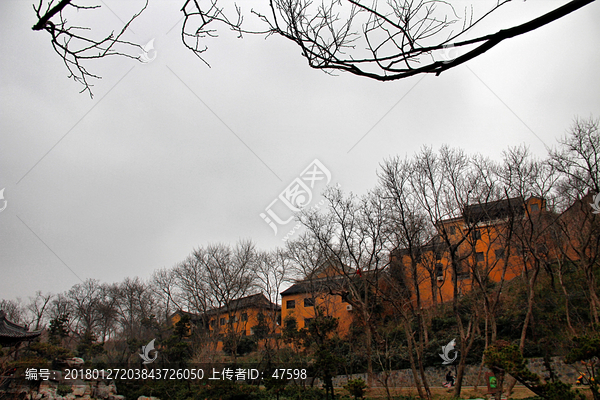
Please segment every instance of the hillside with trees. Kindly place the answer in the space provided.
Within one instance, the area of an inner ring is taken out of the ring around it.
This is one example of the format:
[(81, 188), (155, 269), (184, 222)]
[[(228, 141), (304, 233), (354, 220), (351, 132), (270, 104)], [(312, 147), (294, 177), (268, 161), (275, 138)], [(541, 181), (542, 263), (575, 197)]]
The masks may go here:
[[(367, 387), (373, 384), (374, 375), (386, 377), (394, 370), (410, 369), (420, 399), (435, 399), (432, 389), (441, 385), (428, 378), (427, 367), (442, 367), (440, 348), (456, 338), (456, 384), (450, 394), (460, 399), (466, 366), (476, 366), (482, 375), (487, 367), (496, 374), (506, 394), (518, 384), (528, 388), (540, 399), (580, 399), (581, 394), (600, 400), (597, 378), (600, 352), (600, 301), (598, 295), (600, 243), (600, 120), (578, 118), (543, 160), (533, 157), (524, 146), (506, 149), (500, 161), (446, 146), (436, 150), (426, 147), (411, 157), (382, 160), (373, 190), (360, 196), (331, 187), (324, 193), (325, 207), (300, 212), (296, 217), (305, 229), (282, 248), (269, 251), (259, 250), (250, 239), (233, 244), (210, 244), (194, 248), (186, 259), (144, 277), (133, 277), (114, 284), (88, 279), (59, 294), (39, 292), (26, 301), (2, 299), (0, 305), (8, 320), (43, 332), (38, 339), (1, 349), (0, 391), (29, 365), (58, 370), (76, 356), (82, 359), (86, 368), (140, 368), (140, 349), (154, 339), (159, 355), (153, 368), (232, 365), (268, 371), (266, 380), (246, 379), (244, 386), (227, 380), (118, 380), (119, 393), (134, 399), (142, 395), (168, 399), (309, 399), (341, 397), (332, 382), (334, 376), (365, 373)], [(580, 394), (549, 367), (552, 357), (561, 357), (587, 374)], [(279, 294), (292, 284), (302, 284), (313, 317), (298, 319), (300, 304), (292, 313)], [(525, 358), (543, 358), (548, 367), (545, 377), (527, 370)], [(306, 378), (273, 376), (281, 366), (306, 369)], [(344, 305), (345, 317), (330, 313), (326, 299), (336, 299)], [(260, 301), (260, 312), (249, 314), (250, 304), (239, 300), (251, 297)], [(400, 398), (384, 378), (385, 398)], [(361, 394), (361, 383), (353, 382), (344, 393)]]

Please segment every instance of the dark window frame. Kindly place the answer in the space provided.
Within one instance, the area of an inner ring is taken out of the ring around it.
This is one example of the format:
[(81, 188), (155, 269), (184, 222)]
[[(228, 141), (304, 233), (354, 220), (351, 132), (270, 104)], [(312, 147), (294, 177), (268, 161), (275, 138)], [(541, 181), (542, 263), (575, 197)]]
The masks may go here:
[(439, 263), (438, 262), (435, 266), (435, 276), (436, 278), (445, 276), (444, 275), (444, 271), (443, 264)]

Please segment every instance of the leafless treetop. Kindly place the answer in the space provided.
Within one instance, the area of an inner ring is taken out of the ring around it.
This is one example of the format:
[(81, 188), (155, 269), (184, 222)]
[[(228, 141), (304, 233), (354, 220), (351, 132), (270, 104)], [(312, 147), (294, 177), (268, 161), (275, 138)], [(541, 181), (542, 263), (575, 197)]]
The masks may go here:
[(117, 34), (114, 30), (104, 37), (94, 38), (91, 34), (91, 28), (70, 24), (66, 18), (70, 11), (91, 10), (97, 9), (101, 6), (84, 6), (75, 4), (70, 0), (62, 0), (58, 2), (51, 0), (46, 1), (40, 0), (38, 4), (32, 5), (38, 19), (32, 29), (36, 31), (47, 31), (51, 38), (51, 43), (55, 51), (62, 59), (69, 72), (68, 78), (72, 78), (83, 86), (82, 92), (86, 91), (93, 97), (91, 89), (90, 78), (100, 79), (101, 77), (90, 72), (83, 63), (91, 59), (97, 59), (113, 55), (117, 55), (139, 60), (141, 55), (132, 53), (144, 50), (141, 46), (123, 39), (123, 35), (130, 25), (147, 7), (147, 0), (142, 9), (128, 20)]
[(264, 12), (252, 9), (250, 14), (260, 21), (256, 30), (245, 28), (242, 8), (235, 4), (228, 8), (222, 5), (223, 0), (187, 0), (182, 9), (185, 19), (182, 29), (182, 39), (185, 45), (204, 61), (204, 53), (207, 49), (206, 40), (217, 36), (217, 27), (222, 24), (237, 33), (240, 38), (243, 34), (278, 35), (296, 43), (312, 68), (321, 69), (329, 73), (339, 70), (383, 81), (400, 79), (422, 73), (433, 73), (437, 75), (484, 53), (504, 40), (529, 32), (558, 19), (594, 1), (590, 0), (573, 0), (544, 15), (520, 25), (481, 35), (479, 27), (496, 11), (513, 0), (474, 1), (469, 4), (462, 1), (460, 7), (450, 0), (337, 0), (317, 2), (310, 0), (269, 0)]

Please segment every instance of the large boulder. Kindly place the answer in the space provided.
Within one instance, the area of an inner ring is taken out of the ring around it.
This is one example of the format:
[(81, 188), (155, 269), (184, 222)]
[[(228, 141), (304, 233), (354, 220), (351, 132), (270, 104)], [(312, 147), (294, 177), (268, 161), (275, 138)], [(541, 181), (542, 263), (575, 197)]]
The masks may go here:
[(95, 392), (95, 397), (102, 399), (107, 399), (109, 395), (110, 393), (111, 395), (111, 386), (107, 386), (104, 382), (100, 382), (97, 386)]
[(82, 396), (85, 394), (86, 385), (77, 385), (77, 384), (72, 386), (72, 394), (77, 397)]

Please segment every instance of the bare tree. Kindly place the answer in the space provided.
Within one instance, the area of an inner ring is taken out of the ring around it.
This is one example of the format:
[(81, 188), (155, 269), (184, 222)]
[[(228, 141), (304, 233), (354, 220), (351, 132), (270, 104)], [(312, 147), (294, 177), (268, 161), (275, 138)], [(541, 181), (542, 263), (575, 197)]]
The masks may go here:
[(443, 146), (437, 154), (429, 148), (425, 148), (415, 156), (414, 172), (411, 176), (411, 183), (419, 204), (427, 215), (430, 224), (436, 227), (437, 235), (444, 252), (447, 265), (451, 272), (452, 306), (460, 338), (460, 358), (458, 366), (454, 395), (458, 397), (461, 391), (467, 356), (474, 342), (480, 311), (475, 307), (469, 307), (466, 313), (460, 311), (460, 299), (465, 290), (469, 289), (469, 280), (472, 271), (473, 249), (468, 241), (475, 229), (476, 222), (466, 219), (463, 212), (471, 203), (478, 202), (483, 191), (477, 187), (478, 182), (472, 167), (472, 158), (460, 150), (453, 149)]
[(318, 239), (309, 233), (302, 233), (297, 239), (286, 241), (286, 254), (291, 263), (289, 272), (290, 278), (297, 279), (310, 279), (321, 269), (328, 259), (326, 254), (323, 250)]
[[(521, 276), (527, 288), (527, 305), (519, 342), (519, 348), (522, 354), (525, 347), (527, 332), (531, 327), (535, 300), (535, 289), (541, 272), (549, 266), (551, 255), (549, 251), (552, 246), (552, 227), (558, 216), (551, 212), (546, 212), (545, 208), (551, 201), (551, 197), (557, 178), (555, 171), (548, 162), (531, 157), (526, 147), (512, 148), (505, 152), (500, 176), (506, 191), (510, 197), (518, 198), (522, 203), (520, 207), (522, 215), (513, 219), (511, 245), (514, 249), (518, 264), (522, 267)], [(543, 201), (536, 211), (526, 203), (531, 196), (537, 197)], [(509, 396), (517, 380), (511, 378), (508, 384), (508, 392)]]
[[(389, 207), (388, 228), (393, 248), (390, 257), (391, 261), (389, 279), (387, 285), (392, 297), (389, 302), (404, 318), (404, 327), (409, 349), (409, 358), (416, 385), (421, 397), (431, 399), (431, 393), (424, 369), (424, 349), (428, 344), (428, 326), (424, 310), (425, 306), (435, 306), (438, 296), (438, 289), (436, 267), (437, 261), (428, 262), (428, 253), (439, 254), (438, 243), (434, 240), (434, 232), (420, 208), (410, 181), (414, 166), (412, 162), (397, 157), (384, 162), (378, 175), (383, 196)], [(428, 279), (431, 286), (431, 302), (424, 302), (421, 286)], [(412, 329), (413, 323), (417, 328), (417, 333)], [(415, 363), (413, 351), (417, 358)], [(415, 333), (419, 339), (415, 341)]]
[(0, 299), (0, 310), (4, 311), (7, 318), (11, 321), (16, 323), (20, 323), (24, 322), (24, 312), (23, 307), (20, 301), (12, 300)]
[(30, 301), (28, 305), (27, 304), (27, 309), (30, 315), (30, 320), (34, 330), (39, 330), (45, 326), (45, 321), (48, 314), (50, 305), (54, 295), (50, 293), (44, 294), (40, 291), (36, 291), (35, 297), (30, 297)]
[(570, 206), (558, 220), (561, 233), (564, 239), (563, 255), (582, 270), (586, 278), (588, 295), (590, 299), (590, 310), (594, 323), (599, 324), (600, 300), (597, 293), (597, 286), (596, 275), (600, 258), (600, 219), (597, 212), (591, 206), (597, 207), (600, 190), (600, 119), (590, 118), (586, 120), (576, 119), (567, 135), (559, 141), (559, 147), (550, 151), (550, 163), (562, 175), (558, 184), (560, 197), (564, 199), (563, 206), (567, 204)]
[(65, 293), (58, 293), (52, 301), (51, 306), (49, 310), (49, 317), (52, 319), (58, 318), (63, 316), (73, 314), (73, 306), (71, 302), (68, 298)]
[(115, 310), (125, 337), (131, 339), (144, 337), (144, 321), (150, 320), (154, 317), (155, 305), (155, 301), (154, 294), (146, 283), (136, 277), (134, 278), (127, 278), (114, 289), (117, 295), (116, 310)]
[(185, 307), (190, 312), (202, 314), (206, 313), (213, 305), (210, 295), (210, 291), (209, 287), (206, 283), (205, 272), (202, 264), (193, 256), (189, 256), (182, 262), (175, 267), (172, 272), (175, 280), (175, 284), (178, 295), (181, 299), (181, 308)]
[(91, 89), (90, 78), (100, 79), (100, 76), (91, 73), (84, 64), (87, 61), (115, 55), (140, 60), (141, 54), (134, 54), (133, 52), (144, 51), (143, 46), (124, 40), (123, 36), (130, 25), (147, 7), (147, 1), (139, 12), (133, 15), (125, 24), (117, 34), (114, 30), (104, 37), (92, 37), (90, 28), (70, 24), (66, 17), (75, 18), (77, 14), (70, 14), (71, 11), (92, 10), (97, 9), (101, 6), (84, 6), (76, 4), (70, 0), (39, 0), (38, 4), (32, 6), (36, 14), (37, 21), (32, 28), (35, 31), (46, 31), (50, 36), (53, 48), (63, 61), (69, 73), (69, 77), (83, 86), (82, 92), (87, 91), (92, 98), (93, 96)]
[(154, 271), (152, 278), (152, 288), (162, 303), (160, 308), (164, 311), (164, 322), (169, 324), (169, 318), (173, 311), (172, 306), (176, 309), (182, 309), (181, 299), (179, 297), (177, 291), (177, 279), (175, 269), (170, 269), (165, 268)]
[(99, 338), (103, 344), (112, 337), (110, 336), (117, 333), (118, 321), (118, 314), (119, 294), (118, 285), (116, 284), (109, 285), (109, 284), (104, 283), (100, 285), (100, 291), (96, 307), (98, 315), (98, 328)]
[(557, 218), (557, 214), (545, 212), (541, 209), (535, 211), (524, 202), (533, 195), (543, 200), (542, 208), (547, 205), (557, 177), (550, 165), (546, 162), (532, 158), (525, 147), (510, 148), (504, 155), (503, 169), (501, 176), (507, 191), (511, 196), (521, 199), (523, 216), (514, 220), (513, 245), (515, 246), (517, 255), (523, 268), (522, 273), (527, 282), (528, 294), (527, 310), (520, 341), (520, 351), (524, 350), (527, 329), (531, 320), (534, 304), (535, 288), (540, 271), (548, 264), (551, 241), (551, 227)]
[(397, 0), (384, 2), (353, 0), (336, 0), (317, 2), (310, 0), (272, 0), (265, 3), (266, 11), (251, 10), (251, 14), (259, 22), (259, 29), (254, 30), (243, 27), (244, 15), (239, 5), (231, 6), (228, 13), (220, 0), (195, 1), (187, 0), (182, 8), (185, 18), (182, 30), (182, 39), (185, 45), (201, 58), (207, 49), (206, 39), (217, 36), (217, 25), (223, 25), (237, 33), (240, 38), (243, 34), (278, 35), (293, 42), (300, 47), (302, 56), (307, 60), (310, 67), (327, 71), (344, 71), (361, 76), (383, 81), (395, 80), (423, 73), (439, 74), (481, 55), (503, 41), (530, 32), (567, 15), (595, 0), (572, 0), (548, 13), (520, 25), (504, 28), (496, 32), (475, 34), (475, 30), (499, 9), (508, 7), (512, 0), (474, 1), (462, 8), (447, 0)]
[(72, 306), (75, 325), (74, 330), (77, 335), (82, 337), (86, 334), (92, 334), (97, 335), (101, 317), (98, 306), (102, 296), (103, 292), (99, 281), (92, 279), (88, 279), (84, 282), (75, 285), (65, 294)]
[(257, 277), (257, 282), (271, 303), (278, 304), (279, 293), (283, 284), (289, 280), (290, 259), (283, 249), (277, 249), (271, 252), (258, 252), (257, 257), (256, 271)]
[(193, 252), (196, 259), (205, 267), (207, 282), (209, 284), (215, 301), (218, 306), (228, 306), (232, 301), (248, 295), (256, 288), (253, 267), (256, 261), (256, 251), (253, 243), (249, 241), (243, 241), (237, 243), (234, 248), (222, 245), (211, 245), (204, 249), (199, 249)]
[[(210, 245), (195, 249), (188, 258), (173, 269), (174, 289), (170, 296), (178, 299), (180, 305), (186, 307), (188, 311), (197, 313), (203, 318), (202, 325), (208, 326), (208, 312), (212, 310), (222, 308), (223, 312), (230, 315), (228, 328), (231, 333), (236, 332), (233, 328), (234, 319), (233, 315), (234, 311), (233, 306), (234, 301), (257, 291), (255, 270), (257, 266), (257, 257), (253, 242), (248, 241), (241, 241), (233, 247), (225, 244)], [(214, 334), (218, 334), (219, 325), (215, 324)]]
[[(274, 333), (281, 322), (279, 313), (280, 307), (276, 306), (279, 304), (279, 297), (281, 290), (283, 284), (289, 281), (289, 272), (291, 263), (290, 259), (284, 250), (279, 248), (269, 252), (258, 252), (256, 263), (256, 277), (258, 285), (269, 300), (268, 316), (266, 316), (266, 322), (269, 329), (269, 333)], [(271, 357), (270, 346), (270, 340), (265, 340), (266, 357)]]
[(319, 253), (324, 255), (329, 264), (335, 268), (335, 276), (342, 279), (330, 280), (330, 294), (339, 296), (352, 305), (364, 329), (368, 379), (370, 385), (373, 371), (373, 338), (376, 333), (374, 322), (377, 313), (375, 310), (379, 295), (379, 279), (389, 260), (387, 246), (385, 205), (381, 197), (373, 192), (359, 199), (351, 195), (346, 197), (339, 188), (329, 188), (324, 194), (329, 210), (323, 214), (316, 211), (303, 211), (300, 216), (300, 221), (319, 246)]
[(591, 192), (600, 193), (600, 172), (599, 168), (600, 158), (600, 119), (591, 118), (587, 119), (576, 118), (568, 133), (559, 140), (559, 147), (550, 150), (550, 163), (563, 177), (558, 183), (561, 194), (566, 200), (568, 205)]
[[(237, 310), (236, 300), (257, 292), (255, 269), (257, 265), (257, 256), (254, 244), (250, 241), (240, 241), (233, 247), (221, 244), (212, 245), (194, 250), (193, 256), (203, 269), (205, 282), (209, 290), (209, 295), (214, 308), (220, 308), (220, 312), (227, 315), (226, 319), (227, 323), (225, 332), (220, 332), (227, 336), (232, 349), (237, 349), (241, 339), (237, 325), (238, 321), (235, 314)], [(214, 333), (218, 333), (219, 324), (215, 323)], [(235, 350), (232, 355), (237, 356)]]

